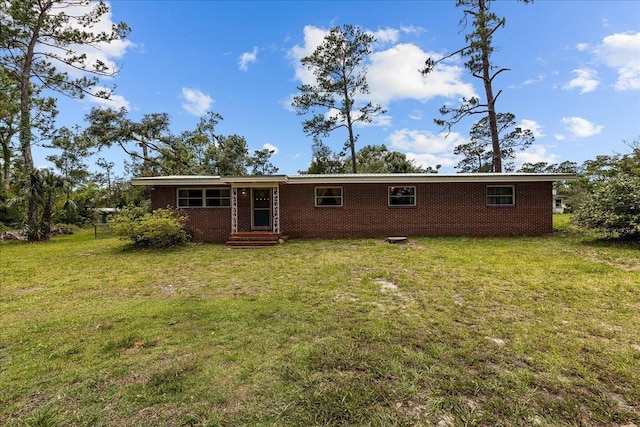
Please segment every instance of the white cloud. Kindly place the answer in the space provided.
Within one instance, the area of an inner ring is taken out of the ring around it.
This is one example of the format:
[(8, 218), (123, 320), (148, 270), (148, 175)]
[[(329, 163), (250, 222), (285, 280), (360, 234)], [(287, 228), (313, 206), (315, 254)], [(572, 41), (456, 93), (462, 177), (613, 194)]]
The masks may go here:
[(273, 151), (273, 155), (278, 154), (279, 150), (278, 147), (275, 146), (269, 143), (265, 143), (264, 145), (263, 143), (263, 149), (267, 149), (271, 151)]
[(596, 89), (599, 84), (598, 75), (597, 71), (586, 68), (581, 69), (577, 69), (573, 70), (571, 72), (577, 76), (563, 87), (563, 88), (568, 90), (576, 88), (579, 88), (581, 94), (587, 93), (592, 91)]
[(554, 154), (547, 152), (547, 148), (543, 145), (533, 144), (523, 151), (518, 151), (515, 158), (514, 163), (516, 170), (520, 169), (524, 163), (532, 163), (545, 162), (551, 164), (557, 162), (558, 156)]
[(523, 84), (526, 86), (527, 85), (529, 85), (537, 83), (544, 81), (547, 77), (548, 76), (544, 73), (541, 73), (535, 78), (525, 80)]
[(419, 34), (417, 35), (424, 33), (426, 30), (422, 27), (410, 25), (408, 26), (401, 26), (401, 31), (406, 34)]
[(440, 165), (448, 167), (454, 166), (457, 163), (453, 154), (454, 147), (460, 144), (467, 143), (466, 139), (459, 134), (454, 132), (448, 134), (446, 133), (434, 134), (429, 131), (402, 129), (392, 133), (388, 139), (392, 148), (405, 152), (408, 159), (413, 160), (419, 165), (424, 167)]
[(579, 51), (584, 51), (588, 49), (589, 47), (590, 46), (586, 43), (579, 43), (576, 45), (576, 49)]
[(189, 113), (196, 116), (202, 116), (206, 113), (213, 102), (213, 99), (199, 90), (196, 89), (182, 88), (182, 95), (185, 101), (181, 106)]
[(640, 32), (635, 33), (618, 33), (605, 37), (600, 45), (595, 49), (595, 53), (604, 64), (617, 72), (618, 76), (615, 86), (616, 90), (640, 90)]
[(405, 129), (394, 131), (388, 138), (392, 147), (407, 151), (415, 151), (421, 153), (434, 153), (453, 152), (453, 148), (458, 145), (466, 142), (465, 138), (456, 132), (435, 134), (429, 131), (415, 130)]
[[(109, 97), (109, 99), (105, 99), (100, 97), (93, 96), (87, 97), (84, 99), (102, 107), (107, 108), (119, 110), (119, 109), (124, 108), (128, 111), (130, 110), (130, 103), (124, 96), (112, 93)], [(107, 92), (111, 91), (107, 88), (98, 86), (91, 89), (91, 93), (95, 94), (101, 92)]]
[(407, 99), (414, 99), (425, 101), (440, 96), (451, 98), (470, 97), (475, 96), (473, 86), (461, 80), (464, 73), (463, 67), (446, 63), (439, 64), (432, 72), (424, 76), (418, 71), (424, 67), (425, 61), (430, 57), (436, 58), (441, 55), (422, 51), (418, 46), (411, 44), (399, 44), (387, 50), (372, 53), (367, 75), (370, 91), (370, 99), (383, 104), (396, 100)]
[(410, 113), (409, 118), (413, 120), (419, 121), (423, 119), (423, 112), (420, 110), (415, 110)]
[[(369, 57), (371, 62), (367, 66), (367, 81), (369, 85), (370, 93), (366, 99), (384, 105), (394, 100), (409, 99), (416, 99), (423, 102), (438, 96), (450, 98), (472, 97), (476, 95), (472, 85), (461, 81), (465, 73), (464, 68), (450, 61), (439, 64), (429, 75), (424, 76), (418, 71), (424, 67), (426, 59), (430, 57), (437, 58), (442, 56), (431, 52), (425, 52), (414, 44), (398, 44), (386, 50), (373, 52)], [(295, 78), (305, 84), (315, 84), (315, 78), (312, 71), (308, 70), (301, 65), (300, 59), (313, 53), (322, 42), (328, 31), (312, 26), (304, 26), (304, 42), (302, 46), (296, 45), (290, 50), (288, 55), (295, 70)], [(394, 40), (396, 32), (386, 29), (378, 33), (384, 34), (385, 40)]]
[(592, 136), (600, 133), (605, 126), (595, 124), (583, 118), (579, 117), (566, 117), (562, 119), (562, 123), (565, 124), (566, 129), (575, 137), (580, 138), (584, 138)]
[(377, 43), (381, 45), (383, 44), (396, 43), (399, 38), (399, 30), (391, 28), (387, 28), (385, 29), (381, 29), (374, 31), (369, 32), (374, 38)]
[[(93, 70), (93, 64), (99, 61), (107, 66), (111, 72), (117, 71), (119, 67), (115, 60), (123, 57), (128, 49), (135, 46), (131, 41), (125, 40), (115, 40), (109, 43), (103, 42), (92, 45), (70, 45), (69, 48), (73, 55), (80, 54), (85, 54), (86, 58), (85, 62), (89, 71)], [(91, 1), (86, 4), (73, 4), (69, 6), (64, 6), (63, 10), (59, 7), (54, 7), (51, 11), (52, 14), (57, 14), (63, 11), (67, 16), (71, 17), (67, 26), (96, 34), (103, 32), (110, 33), (115, 23), (113, 22), (111, 9), (106, 13), (90, 28), (85, 27), (72, 17), (82, 16), (90, 12), (98, 5), (98, 1)], [(71, 76), (78, 77), (83, 75), (83, 71), (58, 63), (60, 69), (68, 72)], [(40, 45), (39, 48), (43, 51), (52, 52), (60, 56), (64, 56), (64, 53), (59, 49), (48, 46), (44, 46)]]
[(446, 167), (453, 167), (458, 163), (452, 158), (454, 157), (441, 156), (430, 154), (423, 154), (407, 152), (406, 154), (406, 158), (413, 161), (417, 165), (426, 168), (430, 166), (434, 168), (438, 165)]
[(258, 48), (254, 47), (252, 52), (246, 52), (241, 55), (240, 60), (239, 66), (240, 70), (244, 71), (248, 71), (248, 68), (249, 64), (254, 63), (258, 60), (257, 59)]
[(311, 55), (322, 42), (328, 31), (314, 26), (306, 25), (303, 30), (304, 38), (304, 43), (302, 46), (296, 45), (289, 51), (288, 56), (292, 59), (292, 64), (295, 70), (295, 78), (305, 84), (312, 84), (316, 81), (312, 71), (308, 70), (302, 66), (300, 60), (305, 57)]
[(523, 129), (527, 129), (531, 131), (533, 134), (535, 138), (540, 138), (545, 136), (545, 134), (543, 133), (541, 125), (535, 121), (527, 119), (523, 119), (518, 126), (519, 127)]

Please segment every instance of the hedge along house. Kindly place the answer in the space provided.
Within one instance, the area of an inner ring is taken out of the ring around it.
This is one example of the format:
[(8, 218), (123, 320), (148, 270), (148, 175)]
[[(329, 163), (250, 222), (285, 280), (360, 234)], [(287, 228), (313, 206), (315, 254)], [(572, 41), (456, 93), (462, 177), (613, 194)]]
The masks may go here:
[(188, 227), (194, 231), (194, 240), (202, 242), (226, 242), (231, 245), (274, 244), (282, 236), (293, 238), (361, 238), (389, 236), (533, 236), (551, 233), (553, 229), (553, 181), (575, 179), (571, 174), (554, 174), (490, 173), (486, 174), (372, 174), (237, 176), (171, 176), (136, 178), (131, 183), (151, 188), (152, 209), (171, 207), (183, 210), (189, 216)]

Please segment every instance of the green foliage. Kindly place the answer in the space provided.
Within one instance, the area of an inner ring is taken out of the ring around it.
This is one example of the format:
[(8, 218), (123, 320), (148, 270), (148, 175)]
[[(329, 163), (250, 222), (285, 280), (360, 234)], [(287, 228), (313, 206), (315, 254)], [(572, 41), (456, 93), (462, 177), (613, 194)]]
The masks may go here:
[[(81, 98), (88, 94), (102, 98), (110, 98), (110, 90), (97, 87), (101, 78), (114, 76), (118, 71), (101, 60), (90, 61), (87, 55), (81, 52), (83, 46), (98, 47), (100, 43), (109, 43), (125, 38), (131, 29), (124, 23), (113, 25), (110, 31), (99, 31), (97, 27), (104, 15), (110, 13), (109, 6), (103, 2), (93, 3), (70, 0), (47, 1), (22, 0), (0, 2), (0, 20), (2, 24), (2, 36), (0, 40), (0, 68), (6, 69), (19, 88), (20, 108), (18, 126), (20, 148), (24, 163), (25, 176), (33, 175), (35, 169), (32, 152), (34, 122), (38, 121), (38, 108), (33, 96), (44, 88), (77, 98)], [(27, 224), (30, 231), (29, 238), (38, 238), (41, 234), (34, 231), (38, 229), (38, 201), (34, 198), (38, 190), (30, 188), (27, 205)], [(88, 6), (84, 14), (67, 12), (74, 6)], [(39, 111), (55, 112), (55, 101), (50, 97), (49, 106)], [(68, 69), (81, 70), (81, 76), (73, 78)], [(51, 122), (46, 131), (54, 130)], [(41, 45), (49, 48), (40, 49)]]
[(184, 244), (190, 240), (190, 234), (186, 228), (187, 215), (181, 212), (170, 209), (157, 209), (150, 213), (144, 213), (144, 208), (136, 207), (129, 207), (122, 210), (113, 220), (112, 227), (116, 234), (131, 240), (136, 247), (166, 248), (177, 245)]
[[(64, 208), (65, 203), (60, 199), (67, 185), (66, 181), (49, 169), (34, 169), (26, 179), (19, 183), (20, 187), (18, 194), (6, 201), (5, 209), (8, 217), (17, 216), (26, 233), (27, 237), (30, 241), (44, 241), (49, 240), (52, 225), (57, 214), (59, 205)], [(33, 217), (29, 218), (30, 213)]]
[(272, 164), (270, 160), (271, 156), (276, 152), (268, 148), (265, 148), (261, 150), (255, 150), (254, 155), (251, 159), (252, 169), (252, 175), (273, 175), (278, 172), (279, 168)]
[(331, 174), (346, 173), (348, 170), (344, 156), (340, 153), (335, 153), (325, 144), (320, 140), (316, 140), (313, 144), (312, 149), (312, 160), (307, 171), (301, 171), (301, 173), (316, 174)]
[[(456, 146), (454, 150), (454, 155), (465, 155), (455, 167), (462, 172), (491, 172), (495, 170), (494, 161), (494, 154), (492, 148), (492, 136), (488, 117), (484, 117), (473, 125), (470, 131), (470, 142)], [(496, 123), (500, 144), (500, 154), (502, 161), (502, 168), (509, 172), (514, 170), (513, 163), (508, 161), (515, 158), (516, 147), (523, 150), (532, 144), (535, 138), (530, 130), (516, 127), (515, 115), (511, 113), (496, 113)]]
[[(99, 108), (94, 108), (85, 118), (89, 125), (84, 134), (100, 148), (118, 145), (132, 160), (132, 174), (138, 176), (171, 175), (200, 175), (205, 174), (225, 176), (234, 175), (246, 175), (251, 161), (247, 143), (244, 137), (234, 134), (227, 136), (216, 134), (215, 128), (223, 118), (218, 113), (208, 112), (202, 117), (194, 130), (175, 135), (170, 132), (170, 116), (166, 113), (145, 114), (140, 121), (131, 120), (125, 109), (118, 110)], [(99, 166), (105, 169), (108, 163), (102, 162)]]
[(74, 187), (84, 182), (90, 175), (87, 169), (86, 160), (95, 153), (92, 150), (93, 146), (92, 142), (80, 133), (79, 126), (75, 126), (72, 130), (65, 127), (58, 130), (57, 134), (53, 139), (50, 145), (45, 145), (46, 148), (50, 148), (57, 149), (60, 153), (47, 156), (46, 159), (52, 162), (66, 180)]
[[(437, 173), (440, 166), (424, 168), (415, 164), (413, 160), (409, 160), (404, 153), (393, 151), (389, 151), (383, 143), (382, 145), (368, 145), (361, 148), (356, 154), (358, 173)], [(318, 174), (346, 173), (350, 172), (348, 160), (343, 153), (333, 153), (330, 149), (320, 141), (316, 141), (313, 146), (313, 158), (308, 170), (301, 173)]]
[(234, 134), (229, 136), (219, 136), (215, 144), (209, 145), (205, 153), (205, 167), (208, 173), (223, 176), (239, 176), (247, 174), (247, 168), (250, 161), (247, 143), (245, 137)]
[(622, 239), (640, 239), (640, 175), (621, 174), (596, 184), (591, 193), (587, 195), (585, 202), (575, 212), (574, 220), (580, 225), (597, 230), (613, 237), (618, 237)]

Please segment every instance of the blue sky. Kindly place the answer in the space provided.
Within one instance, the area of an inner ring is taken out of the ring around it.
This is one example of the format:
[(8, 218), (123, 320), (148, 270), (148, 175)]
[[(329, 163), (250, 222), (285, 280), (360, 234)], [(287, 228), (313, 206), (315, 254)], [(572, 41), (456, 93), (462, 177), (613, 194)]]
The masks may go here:
[[(224, 119), (216, 130), (223, 135), (237, 134), (245, 137), (251, 151), (268, 147), (277, 150), (272, 160), (281, 173), (294, 174), (309, 167), (312, 140), (302, 132), (302, 120), (289, 105), (301, 82), (310, 83), (309, 74), (300, 68), (300, 58), (311, 53), (331, 26), (352, 24), (372, 33), (376, 39), (368, 64), (369, 100), (383, 105), (389, 111), (369, 126), (358, 128), (358, 148), (368, 144), (386, 144), (388, 148), (402, 152), (422, 166), (442, 165), (441, 173), (456, 173), (453, 147), (467, 140), (470, 127), (478, 118), (461, 122), (448, 134), (432, 122), (442, 104), (455, 105), (462, 96), (483, 95), (480, 81), (470, 76), (459, 59), (448, 61), (427, 79), (417, 72), (429, 56), (447, 55), (463, 46), (464, 34), (458, 24), (462, 14), (453, 1), (159, 1), (114, 0), (110, 3), (113, 22), (124, 21), (133, 29), (126, 42), (105, 47), (101, 55), (121, 67), (118, 76), (103, 83), (118, 86), (112, 101), (60, 99), (58, 126), (86, 125), (83, 117), (96, 105), (128, 108), (131, 119), (138, 120), (143, 114), (166, 112), (171, 116), (173, 133), (192, 130), (206, 110), (221, 114)], [(495, 79), (495, 90), (502, 90), (497, 106), (498, 111), (515, 113), (517, 123), (532, 130), (537, 140), (526, 152), (519, 153), (515, 163), (545, 161), (553, 164), (568, 160), (580, 163), (601, 154), (629, 152), (624, 142), (640, 137), (640, 1), (590, 1), (538, 0), (530, 5), (512, 1), (496, 1), (492, 10), (506, 18), (506, 26), (495, 35), (494, 65), (511, 69)], [(124, 155), (115, 148), (97, 155), (111, 160), (121, 172)], [(337, 152), (341, 148), (347, 134), (339, 131), (324, 142)], [(34, 154), (42, 166), (46, 150), (37, 148)]]

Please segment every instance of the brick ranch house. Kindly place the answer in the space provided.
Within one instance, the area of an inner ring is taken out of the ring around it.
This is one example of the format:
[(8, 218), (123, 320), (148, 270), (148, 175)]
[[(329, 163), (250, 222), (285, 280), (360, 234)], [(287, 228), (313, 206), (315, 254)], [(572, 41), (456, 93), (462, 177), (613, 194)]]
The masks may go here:
[(247, 240), (253, 237), (277, 242), (281, 235), (291, 238), (361, 238), (391, 236), (529, 236), (544, 235), (552, 232), (553, 198), (553, 182), (576, 178), (569, 174), (488, 173), (484, 174), (376, 174), (231, 176), (170, 176), (135, 178), (133, 185), (146, 186), (151, 190), (152, 209), (171, 207), (183, 210), (188, 216), (188, 226), (194, 233), (194, 240), (202, 242), (228, 242)]

